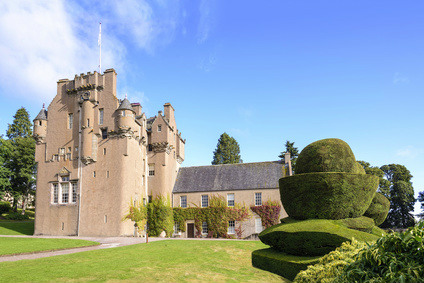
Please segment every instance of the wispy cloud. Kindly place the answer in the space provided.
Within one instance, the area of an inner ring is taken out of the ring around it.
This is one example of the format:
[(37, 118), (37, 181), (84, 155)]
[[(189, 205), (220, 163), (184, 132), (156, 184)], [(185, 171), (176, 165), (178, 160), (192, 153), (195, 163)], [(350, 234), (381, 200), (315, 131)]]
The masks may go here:
[(75, 73), (97, 70), (99, 57), (97, 44), (98, 22), (102, 20), (102, 66), (123, 69), (126, 63), (126, 48), (124, 42), (134, 42), (135, 46), (150, 53), (154, 52), (155, 47), (172, 41), (174, 32), (178, 23), (178, 4), (174, 1), (156, 1), (150, 4), (146, 1), (127, 0), (117, 1), (110, 0), (69, 2), (64, 0), (41, 0), (35, 1), (15, 0), (0, 2), (0, 53), (3, 57), (0, 61), (0, 88), (3, 93), (10, 93), (15, 96), (36, 101), (50, 101), (56, 93), (56, 81), (61, 78), (72, 78)]
[(413, 146), (407, 146), (400, 149), (396, 152), (396, 155), (400, 157), (405, 158), (411, 159), (415, 158), (424, 153), (424, 149), (420, 148), (417, 148)]
[(213, 8), (213, 1), (203, 0), (201, 0), (199, 8), (200, 15), (200, 19), (198, 27), (197, 40), (198, 44), (202, 44), (202, 43), (206, 42), (210, 34), (212, 27), (214, 23)]
[(406, 76), (398, 72), (396, 72), (393, 77), (393, 84), (402, 84), (406, 83), (406, 84), (410, 82), (409, 78)]

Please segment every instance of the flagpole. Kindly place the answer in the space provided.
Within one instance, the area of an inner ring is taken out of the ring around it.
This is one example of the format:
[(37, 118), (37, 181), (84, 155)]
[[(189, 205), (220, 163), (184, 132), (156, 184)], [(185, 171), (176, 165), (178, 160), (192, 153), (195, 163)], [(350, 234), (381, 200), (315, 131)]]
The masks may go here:
[(98, 39), (99, 51), (99, 72), (101, 75), (101, 21), (99, 24), (99, 35)]

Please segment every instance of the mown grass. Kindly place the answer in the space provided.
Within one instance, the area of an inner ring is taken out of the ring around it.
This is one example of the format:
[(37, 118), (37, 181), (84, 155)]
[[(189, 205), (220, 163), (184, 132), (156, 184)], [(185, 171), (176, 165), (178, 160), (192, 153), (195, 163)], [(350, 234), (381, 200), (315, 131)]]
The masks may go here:
[(34, 222), (33, 220), (27, 221), (17, 221), (1, 220), (0, 223), (0, 235), (33, 235), (34, 231)]
[(68, 239), (57, 239), (35, 238), (27, 238), (5, 237), (0, 237), (0, 256), (25, 253), (30, 253), (42, 251), (48, 251), (88, 246), (97, 245), (100, 243), (89, 241), (84, 240)]
[(252, 267), (251, 262), (251, 254), (253, 250), (268, 247), (257, 241), (221, 241), (169, 240), (161, 241), (116, 248), (92, 251), (32, 260), (0, 263), (0, 282), (87, 282), (119, 281), (144, 282), (282, 282), (283, 278), (271, 273)]

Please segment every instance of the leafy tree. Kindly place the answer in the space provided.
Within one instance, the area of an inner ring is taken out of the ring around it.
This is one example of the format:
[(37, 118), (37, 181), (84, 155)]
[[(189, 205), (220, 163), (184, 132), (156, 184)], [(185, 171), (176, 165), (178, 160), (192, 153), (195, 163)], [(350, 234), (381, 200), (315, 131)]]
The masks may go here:
[(421, 204), (421, 208), (422, 212), (419, 214), (417, 215), (422, 219), (424, 219), (424, 191), (421, 191), (418, 196), (418, 200)]
[(4, 140), (1, 136), (0, 138), (0, 200), (3, 199), (4, 194), (9, 190), (10, 190), (10, 177), (11, 173), (8, 167), (6, 165), (5, 167), (6, 161), (10, 155), (10, 148), (8, 140)]
[(414, 191), (411, 180), (413, 177), (410, 172), (405, 166), (397, 164), (391, 164), (380, 167), (380, 168), (384, 173), (386, 178), (390, 183), (390, 190), (389, 199), (391, 204), (389, 213), (387, 219), (381, 226), (387, 228), (406, 228), (414, 225), (415, 222), (412, 213), (416, 199), (414, 197)]
[(286, 150), (282, 152), (281, 153), (278, 157), (282, 160), (284, 161), (285, 156), (286, 152), (289, 152), (290, 154), (290, 158), (293, 170), (294, 171), (299, 152), (297, 147), (294, 147), (294, 142), (289, 142), (291, 141), (287, 140), (285, 146)]
[(214, 152), (213, 160), (212, 165), (222, 164), (226, 164), (243, 163), (240, 155), (240, 149), (239, 145), (235, 139), (224, 132), (220, 137), (218, 141), (216, 150)]
[(13, 123), (9, 125), (6, 136), (10, 139), (1, 143), (6, 146), (2, 148), (7, 152), (3, 165), (8, 169), (10, 185), (8, 191), (13, 198), (13, 210), (17, 212), (17, 203), (20, 198), (22, 202), (23, 215), (25, 211), (27, 199), (29, 194), (33, 194), (35, 182), (35, 172), (36, 168), (35, 161), (35, 142), (32, 137), (31, 123), (28, 112), (22, 106), (16, 113), (14, 117)]

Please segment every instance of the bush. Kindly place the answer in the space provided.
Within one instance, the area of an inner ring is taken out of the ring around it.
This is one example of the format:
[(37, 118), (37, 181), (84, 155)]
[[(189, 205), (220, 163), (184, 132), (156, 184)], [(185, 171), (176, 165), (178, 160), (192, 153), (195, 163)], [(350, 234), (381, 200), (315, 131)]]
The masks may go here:
[(319, 261), (317, 264), (308, 266), (307, 270), (300, 271), (293, 282), (300, 283), (327, 283), (332, 282), (339, 276), (343, 273), (345, 266), (353, 262), (356, 255), (363, 249), (367, 247), (365, 243), (352, 239), (352, 241), (343, 243), (340, 247), (319, 259)]
[(290, 217), (297, 219), (310, 219), (314, 218), (323, 219), (333, 219), (354, 218), (362, 216), (368, 208), (374, 196), (378, 186), (379, 180), (378, 176), (360, 174), (325, 172), (316, 173), (298, 174), (289, 177), (281, 178), (279, 181), (281, 200), (284, 208)]
[(174, 229), (173, 228), (174, 224), (173, 215), (173, 210), (170, 204), (169, 199), (161, 196), (158, 196), (152, 200), (152, 202), (147, 205), (148, 229), (149, 235), (154, 236), (159, 236), (162, 231), (165, 231), (167, 237), (171, 237), (173, 233)]
[(383, 223), (387, 216), (390, 208), (390, 202), (384, 195), (380, 193), (376, 193), (369, 207), (365, 213), (364, 216), (366, 216), (372, 218), (377, 226), (381, 225)]
[(0, 214), (6, 213), (10, 211), (11, 210), (11, 206), (9, 202), (0, 201)]
[(379, 239), (375, 244), (360, 252), (354, 262), (346, 266), (343, 272), (335, 282), (423, 282), (424, 274), (424, 220), (415, 226), (402, 233), (391, 233)]
[(14, 212), (12, 213), (11, 213), (5, 216), (5, 219), (10, 220), (28, 220), (29, 218), (29, 216), (27, 214), (23, 215), (19, 212)]
[[(262, 231), (259, 235), (260, 240), (264, 243), (279, 251), (289, 254), (303, 256), (313, 256), (324, 255), (334, 250), (344, 242), (349, 241), (353, 238), (363, 241), (370, 242), (375, 241), (380, 237), (371, 234), (347, 228), (340, 220), (326, 220), (310, 219), (312, 220), (297, 221), (276, 225)], [(373, 221), (369, 219), (371, 223)]]
[(325, 139), (314, 142), (305, 147), (301, 152), (296, 162), (296, 166), (295, 170), (296, 174), (319, 172), (340, 172), (359, 173), (357, 163), (354, 155), (351, 149), (347, 143), (339, 139), (329, 138), (331, 139)]

